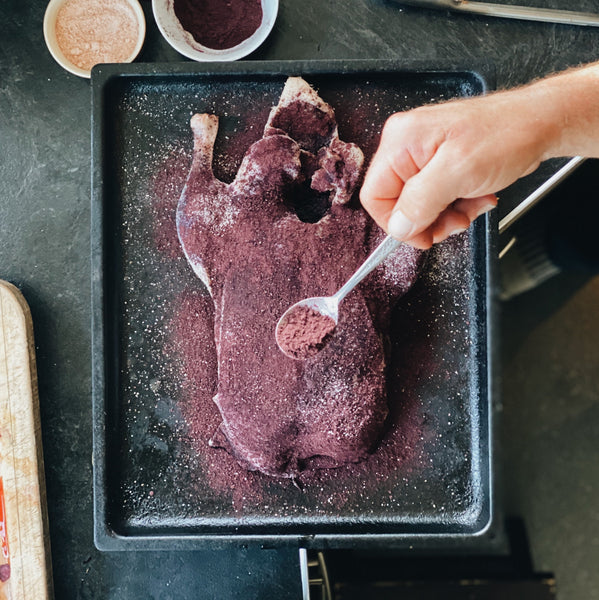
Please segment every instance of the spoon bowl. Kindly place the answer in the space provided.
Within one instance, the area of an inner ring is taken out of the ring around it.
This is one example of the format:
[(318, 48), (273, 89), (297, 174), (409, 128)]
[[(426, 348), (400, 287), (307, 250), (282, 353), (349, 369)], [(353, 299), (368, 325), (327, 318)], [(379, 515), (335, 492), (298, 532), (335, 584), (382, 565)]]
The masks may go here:
[(329, 297), (312, 297), (299, 301), (286, 310), (277, 323), (275, 335), (278, 346), (288, 357), (300, 360), (308, 358), (318, 353), (325, 345), (333, 334), (338, 322), (339, 299), (335, 296)]
[(312, 297), (299, 301), (286, 310), (279, 320), (276, 327), (275, 336), (277, 343), (282, 352), (289, 357), (299, 360), (304, 360), (313, 356), (322, 350), (333, 336), (338, 323), (339, 305), (346, 295), (392, 252), (400, 245), (399, 241), (387, 236), (343, 286), (333, 296), (323, 297)]
[(336, 295), (335, 296), (323, 297), (313, 297), (301, 300), (290, 307), (279, 320), (279, 325), (283, 319), (293, 311), (301, 307), (305, 307), (317, 312), (325, 317), (331, 318), (335, 322), (335, 326), (338, 322), (339, 308), (339, 300)]

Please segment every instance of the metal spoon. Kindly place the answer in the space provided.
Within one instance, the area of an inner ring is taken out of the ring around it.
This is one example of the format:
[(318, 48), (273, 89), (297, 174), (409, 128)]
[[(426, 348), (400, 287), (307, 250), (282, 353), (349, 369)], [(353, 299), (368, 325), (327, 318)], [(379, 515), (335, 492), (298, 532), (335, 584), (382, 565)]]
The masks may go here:
[[(289, 321), (290, 315), (298, 309), (308, 309), (334, 321), (335, 327), (338, 323), (339, 304), (355, 286), (359, 284), (371, 271), (385, 260), (401, 243), (388, 235), (349, 279), (333, 296), (325, 297), (313, 297), (302, 300), (294, 304), (282, 315), (277, 324), (275, 332), (277, 343), (282, 351), (291, 358), (303, 358), (289, 352), (281, 342), (282, 334), (285, 326)], [(314, 347), (308, 356), (315, 354), (323, 348), (328, 339), (323, 339), (324, 343), (314, 351)]]

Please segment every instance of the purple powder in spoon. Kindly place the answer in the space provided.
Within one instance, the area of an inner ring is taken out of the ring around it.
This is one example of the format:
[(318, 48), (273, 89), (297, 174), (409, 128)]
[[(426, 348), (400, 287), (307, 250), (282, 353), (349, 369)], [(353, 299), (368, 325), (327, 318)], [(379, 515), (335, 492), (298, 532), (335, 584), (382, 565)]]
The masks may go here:
[(324, 347), (336, 328), (336, 323), (332, 318), (306, 306), (300, 306), (290, 312), (278, 328), (277, 339), (279, 346), (284, 353), (298, 360), (304, 360), (315, 355)]

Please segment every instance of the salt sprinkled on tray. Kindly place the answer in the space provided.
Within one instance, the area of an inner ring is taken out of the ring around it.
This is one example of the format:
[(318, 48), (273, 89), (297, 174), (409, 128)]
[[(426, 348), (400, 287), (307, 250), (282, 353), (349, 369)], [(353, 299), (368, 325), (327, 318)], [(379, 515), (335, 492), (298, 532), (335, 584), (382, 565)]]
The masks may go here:
[[(213, 398), (216, 382), (213, 302), (188, 268), (178, 242), (174, 216), (191, 158), (188, 124), (192, 109), (222, 114), (222, 134), (217, 141), (214, 166), (220, 179), (231, 182), (248, 147), (260, 137), (263, 124), (280, 90), (279, 85), (231, 84), (221, 87), (209, 81), (197, 90), (180, 84), (170, 88), (139, 85), (129, 87), (117, 108), (125, 123), (119, 126), (134, 142), (121, 149), (119, 179), (123, 190), (125, 247), (124, 347), (133, 368), (127, 368), (123, 389), (123, 477), (112, 492), (122, 504), (125, 523), (155, 532), (156, 524), (196, 528), (228, 517), (241, 517), (240, 526), (257, 517), (270, 523), (281, 517), (345, 517), (357, 514), (362, 520), (426, 519), (441, 512), (449, 522), (471, 506), (470, 475), (474, 462), (469, 443), (473, 425), (464, 406), (476, 401), (466, 358), (471, 354), (472, 334), (469, 276), (471, 265), (470, 235), (457, 236), (431, 254), (423, 274), (393, 316), (387, 342), (393, 347), (388, 368), (388, 395), (391, 400), (388, 429), (375, 453), (360, 463), (337, 468), (304, 472), (296, 487), (291, 480), (277, 480), (239, 465), (229, 452), (209, 446), (220, 420)], [(372, 132), (380, 129), (386, 105), (401, 106), (402, 90), (387, 97), (385, 81), (372, 91), (360, 90), (359, 97), (342, 87), (328, 92), (340, 114), (345, 135), (373, 151), (377, 137), (364, 133), (364, 122)], [(374, 296), (391, 294), (407, 274), (404, 258), (400, 257), (378, 270), (364, 286)], [(141, 338), (137, 329), (148, 322), (150, 333)], [(371, 232), (371, 248), (381, 240)], [(363, 119), (354, 117), (360, 109), (368, 116)], [(421, 99), (420, 86), (411, 103)], [(252, 110), (244, 112), (249, 97)], [(335, 396), (344, 392), (330, 389)]]

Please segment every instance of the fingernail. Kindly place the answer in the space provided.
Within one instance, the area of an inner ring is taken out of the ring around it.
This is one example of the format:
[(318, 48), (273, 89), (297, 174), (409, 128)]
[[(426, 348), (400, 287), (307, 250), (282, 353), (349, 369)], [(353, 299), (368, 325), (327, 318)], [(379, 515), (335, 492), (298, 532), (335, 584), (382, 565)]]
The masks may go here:
[(483, 207), (477, 212), (476, 217), (480, 216), (490, 211), (495, 208), (496, 208), (496, 205), (492, 204), (489, 204)]
[(448, 237), (455, 236), (453, 235), (458, 235), (465, 232), (466, 230), (466, 228), (457, 228), (448, 234)]
[(388, 224), (388, 232), (391, 237), (400, 240), (406, 239), (414, 228), (413, 222), (408, 219), (400, 210), (396, 210), (390, 217)]

